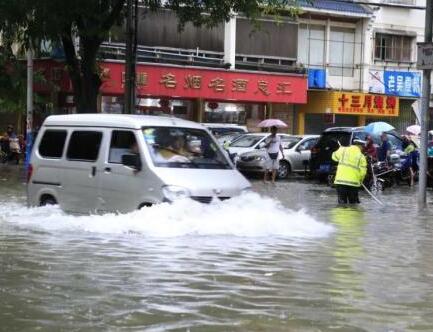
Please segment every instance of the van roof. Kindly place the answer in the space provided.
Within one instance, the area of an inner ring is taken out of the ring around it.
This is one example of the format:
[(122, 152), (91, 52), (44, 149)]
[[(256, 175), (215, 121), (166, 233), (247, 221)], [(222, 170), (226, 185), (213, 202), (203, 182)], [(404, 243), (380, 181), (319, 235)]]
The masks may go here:
[(46, 126), (77, 126), (100, 127), (117, 127), (135, 129), (140, 129), (146, 126), (161, 126), (172, 127), (203, 128), (200, 124), (193, 122), (173, 117), (165, 116), (134, 115), (124, 114), (109, 114), (93, 113), (91, 114), (81, 114), (59, 115), (54, 115), (47, 117), (43, 125)]

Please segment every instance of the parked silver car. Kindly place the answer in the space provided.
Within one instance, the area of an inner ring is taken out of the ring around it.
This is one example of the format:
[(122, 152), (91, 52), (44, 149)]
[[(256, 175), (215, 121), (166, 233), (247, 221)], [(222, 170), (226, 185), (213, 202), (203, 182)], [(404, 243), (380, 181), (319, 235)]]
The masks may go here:
[[(308, 165), (311, 153), (310, 154), (311, 149), (317, 142), (319, 135), (292, 136), (288, 135), (281, 135), (284, 152), (284, 160), (281, 155), (279, 155), (280, 163), (280, 167), (277, 174), (279, 178), (285, 178), (292, 172), (304, 172)], [(265, 149), (263, 148), (243, 153), (240, 155), (237, 161), (237, 168), (242, 172), (261, 173), (265, 172), (267, 159), (269, 158)]]

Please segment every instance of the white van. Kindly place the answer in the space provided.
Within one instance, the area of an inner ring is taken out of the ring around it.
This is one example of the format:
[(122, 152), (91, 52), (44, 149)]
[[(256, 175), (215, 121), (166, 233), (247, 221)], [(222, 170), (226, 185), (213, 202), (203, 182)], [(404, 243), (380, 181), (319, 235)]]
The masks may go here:
[(84, 213), (127, 212), (164, 201), (170, 202), (187, 197), (206, 204), (216, 197), (222, 200), (230, 198), (249, 188), (250, 184), (233, 166), (209, 132), (200, 124), (175, 118), (136, 115), (78, 114), (51, 116), (46, 119), (37, 137), (31, 157), (28, 178), (28, 205), (34, 206), (58, 203), (63, 210), (74, 213)]

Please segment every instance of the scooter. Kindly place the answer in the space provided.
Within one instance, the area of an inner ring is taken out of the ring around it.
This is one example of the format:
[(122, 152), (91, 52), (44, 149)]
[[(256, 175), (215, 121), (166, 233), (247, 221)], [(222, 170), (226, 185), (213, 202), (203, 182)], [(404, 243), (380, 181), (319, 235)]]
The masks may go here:
[[(403, 183), (405, 183), (409, 185), (411, 185), (411, 175), (409, 167), (405, 167), (404, 164), (407, 158), (400, 155), (399, 154), (398, 158), (397, 162), (394, 164), (396, 171), (394, 175), (394, 179), (396, 184), (399, 185)], [(419, 170), (415, 168), (414, 173), (414, 182), (417, 182), (419, 177)], [(397, 158), (394, 157), (395, 161)]]

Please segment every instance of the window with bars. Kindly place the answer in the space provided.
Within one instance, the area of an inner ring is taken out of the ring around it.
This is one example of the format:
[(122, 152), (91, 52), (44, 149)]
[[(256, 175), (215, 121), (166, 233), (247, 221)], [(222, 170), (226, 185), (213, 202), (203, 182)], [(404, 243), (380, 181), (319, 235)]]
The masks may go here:
[(355, 43), (355, 30), (348, 28), (342, 28), (332, 27), (330, 33), (330, 40), (329, 45), (330, 49), (329, 56), (329, 74), (335, 76), (339, 76), (352, 77), (354, 73), (354, 65)]
[(307, 66), (324, 67), (325, 63), (325, 26), (300, 24), (298, 32), (298, 58), (299, 62)]
[(411, 62), (411, 58), (413, 37), (408, 36), (394, 35), (390, 34), (376, 33), (375, 38), (375, 60), (383, 61), (402, 62)]

